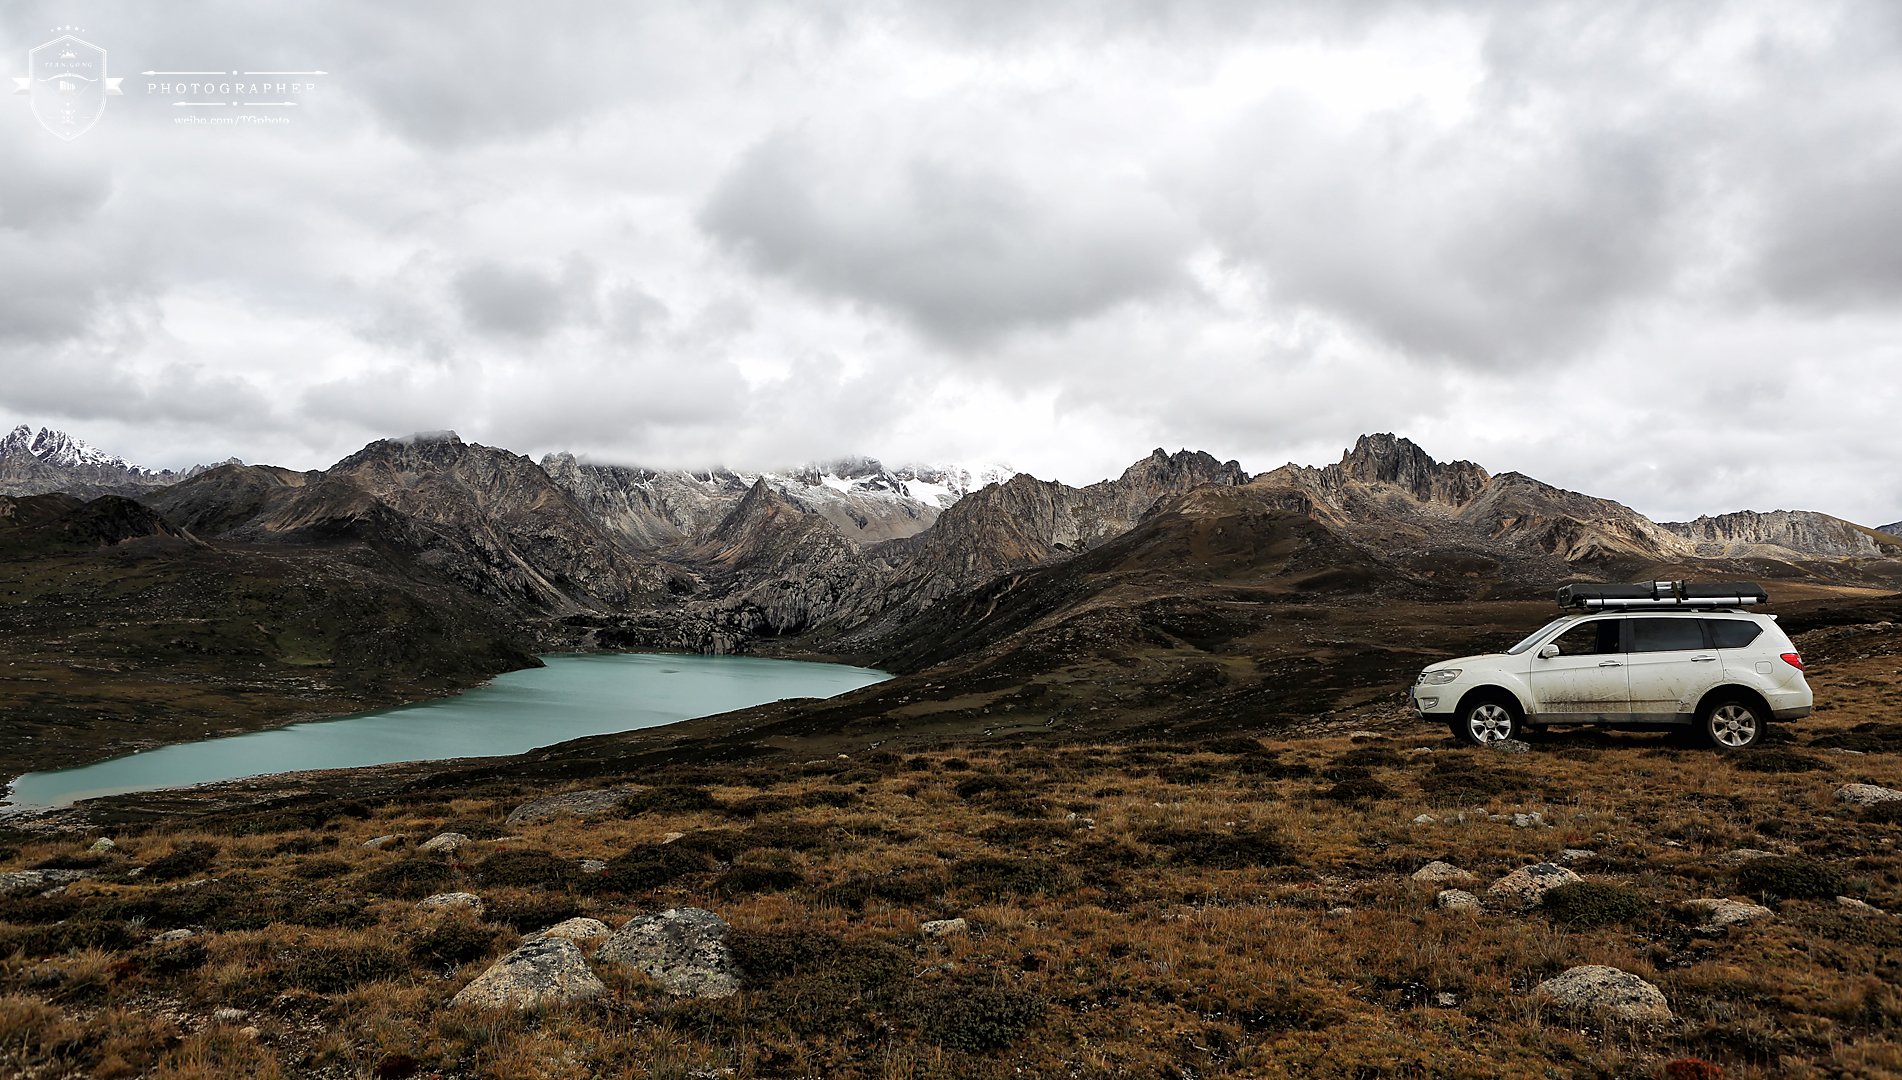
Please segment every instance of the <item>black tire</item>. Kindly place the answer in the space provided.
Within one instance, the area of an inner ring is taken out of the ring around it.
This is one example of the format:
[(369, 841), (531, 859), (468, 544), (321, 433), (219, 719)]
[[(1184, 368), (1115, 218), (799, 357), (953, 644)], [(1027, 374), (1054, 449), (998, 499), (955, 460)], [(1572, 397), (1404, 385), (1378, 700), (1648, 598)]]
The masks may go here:
[(1457, 740), (1468, 745), (1484, 745), (1491, 742), (1520, 738), (1524, 730), (1524, 719), (1517, 702), (1505, 694), (1487, 693), (1470, 696), (1462, 702), (1450, 722), (1452, 733)]
[(1697, 733), (1702, 744), (1720, 753), (1730, 753), (1755, 747), (1761, 743), (1767, 731), (1770, 718), (1761, 704), (1743, 696), (1716, 697), (1705, 703), (1697, 718)]

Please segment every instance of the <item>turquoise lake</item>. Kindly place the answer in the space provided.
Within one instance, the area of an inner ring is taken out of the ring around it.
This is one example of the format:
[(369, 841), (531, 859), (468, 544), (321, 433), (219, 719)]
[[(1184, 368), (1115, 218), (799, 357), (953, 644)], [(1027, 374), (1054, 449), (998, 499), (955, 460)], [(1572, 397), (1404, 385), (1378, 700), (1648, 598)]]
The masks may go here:
[(84, 798), (207, 783), (282, 772), (356, 767), (406, 761), (509, 755), (586, 736), (647, 728), (785, 699), (830, 697), (889, 679), (885, 672), (851, 666), (743, 657), (646, 654), (581, 654), (544, 656), (545, 667), (507, 673), (459, 696), (352, 716), (163, 747), (89, 765), (24, 775), (13, 782), (4, 811), (64, 806)]

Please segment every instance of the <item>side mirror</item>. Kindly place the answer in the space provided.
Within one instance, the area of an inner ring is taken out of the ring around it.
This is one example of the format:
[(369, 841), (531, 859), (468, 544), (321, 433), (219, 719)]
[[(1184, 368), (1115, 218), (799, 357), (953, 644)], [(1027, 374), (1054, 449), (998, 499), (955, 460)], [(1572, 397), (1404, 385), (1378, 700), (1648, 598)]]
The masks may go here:
[(1537, 654), (1541, 659), (1550, 659), (1559, 656), (1561, 652), (1560, 647), (1555, 643), (1548, 643), (1540, 648)]

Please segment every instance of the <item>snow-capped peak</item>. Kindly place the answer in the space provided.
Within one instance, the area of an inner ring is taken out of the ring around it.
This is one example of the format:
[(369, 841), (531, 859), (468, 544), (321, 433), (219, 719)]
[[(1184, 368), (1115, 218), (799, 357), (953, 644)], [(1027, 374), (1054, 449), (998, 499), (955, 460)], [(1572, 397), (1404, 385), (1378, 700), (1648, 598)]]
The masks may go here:
[(109, 467), (143, 472), (120, 458), (57, 430), (42, 427), (36, 435), (28, 425), (19, 425), (0, 441), (0, 455), (15, 454), (28, 454), (49, 465), (68, 468), (87, 467)]

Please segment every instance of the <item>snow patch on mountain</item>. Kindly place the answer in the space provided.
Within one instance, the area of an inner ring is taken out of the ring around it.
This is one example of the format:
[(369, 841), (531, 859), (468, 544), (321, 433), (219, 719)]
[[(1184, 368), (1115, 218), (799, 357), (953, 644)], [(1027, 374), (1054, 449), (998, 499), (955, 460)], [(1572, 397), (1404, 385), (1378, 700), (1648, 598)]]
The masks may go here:
[(21, 424), (0, 440), (0, 456), (15, 454), (29, 455), (48, 465), (67, 468), (102, 467), (123, 469), (137, 473), (149, 472), (61, 431), (42, 427), (36, 434), (29, 425)]

